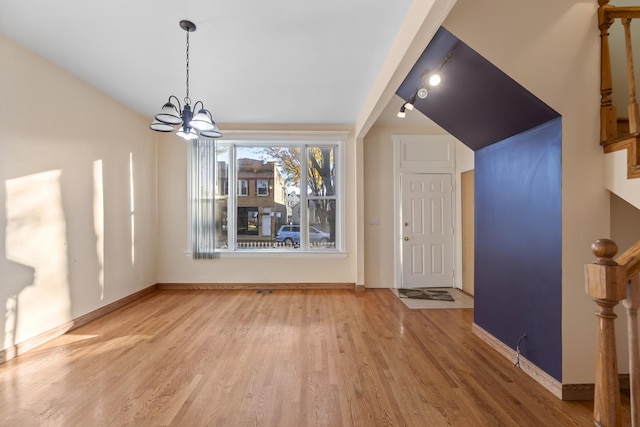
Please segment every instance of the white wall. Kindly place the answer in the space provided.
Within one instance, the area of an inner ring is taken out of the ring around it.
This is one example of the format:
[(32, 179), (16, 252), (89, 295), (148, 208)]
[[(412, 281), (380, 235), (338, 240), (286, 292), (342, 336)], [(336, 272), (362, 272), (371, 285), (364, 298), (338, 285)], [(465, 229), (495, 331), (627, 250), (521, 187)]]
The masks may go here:
[[(213, 260), (193, 260), (187, 253), (187, 144), (175, 135), (166, 135), (160, 140), (158, 158), (159, 225), (158, 268), (157, 279), (159, 283), (214, 283), (219, 284), (232, 283), (236, 284), (271, 283), (356, 283), (356, 237), (355, 140), (351, 137), (347, 140), (345, 166), (345, 212), (346, 254), (274, 254), (268, 257), (264, 253), (253, 255), (249, 253), (225, 254)], [(279, 128), (278, 131), (294, 130), (301, 131), (306, 129), (292, 127), (288, 129)], [(265, 128), (261, 130), (273, 131), (277, 129)], [(316, 129), (316, 131), (337, 129)], [(223, 128), (223, 133), (230, 130)]]
[(627, 169), (628, 155), (627, 150), (620, 150), (611, 153), (607, 153), (604, 157), (604, 175), (605, 185), (608, 190), (622, 198), (636, 207), (640, 208), (640, 179), (627, 179)]
[(455, 233), (456, 237), (455, 242), (455, 264), (456, 268), (455, 277), (455, 287), (462, 289), (462, 201), (462, 193), (461, 174), (468, 171), (475, 169), (475, 155), (472, 149), (459, 142), (456, 145), (456, 152), (455, 195), (456, 199), (455, 204), (456, 208), (455, 215)]
[(516, 2), (508, 0), (494, 0), (479, 2), (472, 0), (459, 0), (444, 24), (446, 28), (562, 115), (563, 131), (562, 161), (563, 165), (562, 303), (563, 319), (563, 383), (593, 383), (595, 359), (595, 331), (594, 304), (584, 292), (584, 264), (591, 261), (590, 244), (598, 238), (609, 236), (609, 201), (603, 182), (602, 150), (599, 144), (599, 36), (596, 16), (597, 2), (589, 0), (562, 2), (551, 0)]
[(6, 349), (142, 289), (155, 283), (156, 213), (155, 147), (153, 135), (147, 128), (147, 120), (71, 75), (0, 35), (0, 51), (3, 57), (0, 72), (0, 89), (3, 99), (0, 109), (0, 348)]

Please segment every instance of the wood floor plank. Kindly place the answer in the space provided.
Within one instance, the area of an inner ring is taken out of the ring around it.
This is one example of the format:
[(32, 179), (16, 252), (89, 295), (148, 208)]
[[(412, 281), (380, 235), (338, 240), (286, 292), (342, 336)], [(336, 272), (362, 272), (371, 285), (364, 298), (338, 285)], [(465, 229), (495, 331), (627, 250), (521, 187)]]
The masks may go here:
[(135, 426), (158, 425), (187, 426), (366, 426), (593, 426), (591, 402), (562, 402), (471, 333), (473, 309), (410, 310), (388, 290), (276, 290), (269, 294), (237, 290), (159, 290), (12, 360), (0, 365), (0, 426)]

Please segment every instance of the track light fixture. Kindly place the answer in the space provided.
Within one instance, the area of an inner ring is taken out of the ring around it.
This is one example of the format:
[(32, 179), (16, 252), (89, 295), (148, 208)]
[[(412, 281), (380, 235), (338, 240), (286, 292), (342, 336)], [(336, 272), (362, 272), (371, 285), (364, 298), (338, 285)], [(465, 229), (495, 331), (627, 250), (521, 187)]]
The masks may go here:
[(441, 73), (443, 68), (453, 55), (455, 51), (461, 43), (458, 42), (448, 53), (443, 59), (438, 67), (432, 74), (427, 71), (423, 72), (422, 79), (423, 87), (429, 86), (432, 87), (436, 87), (441, 83), (442, 79)]
[(405, 118), (406, 117), (405, 108), (405, 104), (403, 104), (400, 109), (401, 110), (397, 113), (397, 117), (401, 118)]
[(410, 111), (414, 109), (414, 105), (416, 100), (416, 94), (414, 93), (407, 102), (402, 105), (399, 112), (397, 113), (397, 117), (401, 118), (405, 118), (406, 116), (406, 110), (410, 110)]
[(416, 98), (423, 99), (427, 98), (430, 89), (439, 85), (442, 81), (441, 71), (445, 65), (453, 55), (460, 43), (458, 43), (448, 52), (434, 72), (427, 70), (423, 71), (421, 75), (421, 81), (420, 86), (418, 89), (402, 107), (397, 117), (405, 117), (405, 108), (409, 110), (413, 110)]
[(416, 94), (415, 94), (410, 97), (410, 99), (404, 105), (404, 107), (408, 110), (413, 110), (416, 99)]
[[(196, 31), (196, 26), (193, 22), (186, 20), (182, 20), (179, 25), (186, 33), (186, 96), (184, 99), (184, 107), (181, 106), (180, 102), (176, 96), (171, 95), (168, 100), (163, 106), (161, 111), (155, 117), (155, 119), (149, 129), (160, 132), (173, 132), (176, 126), (180, 126), (176, 134), (181, 137), (187, 140), (196, 139), (200, 136), (211, 138), (220, 138), (222, 135), (215, 122), (210, 111), (204, 108), (204, 104), (200, 101), (195, 102), (193, 110), (191, 107), (191, 100), (189, 97), (189, 33)], [(194, 110), (196, 113), (194, 117)]]

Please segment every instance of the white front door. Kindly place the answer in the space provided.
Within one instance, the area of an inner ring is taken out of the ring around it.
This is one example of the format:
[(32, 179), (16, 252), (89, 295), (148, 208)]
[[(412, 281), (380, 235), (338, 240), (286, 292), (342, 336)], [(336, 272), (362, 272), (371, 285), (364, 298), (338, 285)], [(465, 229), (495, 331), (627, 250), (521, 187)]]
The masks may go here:
[(433, 287), (453, 287), (453, 237), (452, 214), (452, 196), (453, 190), (451, 174), (424, 174), (402, 173), (401, 178), (402, 204), (402, 243), (401, 247), (402, 255), (402, 288)]

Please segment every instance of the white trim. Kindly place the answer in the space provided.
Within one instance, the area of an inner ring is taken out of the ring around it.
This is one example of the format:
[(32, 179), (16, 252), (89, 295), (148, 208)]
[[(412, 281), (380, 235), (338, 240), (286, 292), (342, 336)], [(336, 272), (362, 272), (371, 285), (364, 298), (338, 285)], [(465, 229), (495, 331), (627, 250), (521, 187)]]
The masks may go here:
[(287, 141), (323, 141), (338, 140), (345, 141), (350, 134), (350, 130), (314, 131), (270, 131), (248, 130), (224, 130), (224, 137), (219, 139), (221, 141), (269, 141), (271, 142), (280, 140)]
[[(288, 258), (346, 258), (349, 254), (349, 252), (341, 252), (333, 250), (325, 252), (321, 250), (308, 250), (301, 252), (297, 252), (294, 250), (277, 250), (261, 249), (257, 250), (245, 249), (246, 250), (226, 251), (215, 251), (215, 258), (278, 258), (284, 256)], [(191, 258), (193, 252), (189, 251), (184, 251), (184, 255)]]
[(301, 248), (308, 248), (307, 233), (302, 230), (308, 230), (308, 200), (307, 196), (308, 186), (308, 176), (307, 167), (308, 163), (307, 150), (303, 148), (303, 152), (300, 153), (300, 204), (299, 215), (300, 231), (299, 235), (300, 245)]
[[(519, 366), (521, 370), (541, 385), (559, 399), (563, 398), (563, 384), (557, 380), (533, 363), (520, 354), (519, 359)], [(482, 328), (475, 323), (472, 323), (472, 333), (482, 340), (488, 345), (510, 361), (516, 361), (518, 356), (516, 351)]]
[[(225, 130), (225, 137), (218, 140), (221, 144), (230, 144), (234, 149), (228, 150), (230, 170), (235, 171), (227, 177), (229, 183), (227, 207), (227, 220), (228, 230), (236, 230), (236, 215), (231, 213), (236, 212), (237, 206), (237, 173), (235, 168), (236, 156), (236, 147), (261, 147), (266, 145), (289, 146), (300, 146), (303, 151), (301, 156), (300, 191), (300, 204), (304, 207), (304, 211), (308, 213), (308, 201), (312, 199), (327, 199), (323, 197), (314, 197), (308, 198), (306, 194), (307, 184), (307, 147), (313, 146), (332, 145), (336, 147), (336, 161), (337, 175), (335, 179), (336, 195), (328, 198), (336, 198), (337, 208), (335, 221), (336, 239), (334, 248), (317, 250), (311, 249), (273, 250), (263, 249), (257, 250), (236, 248), (237, 240), (234, 233), (228, 233), (227, 240), (228, 249), (216, 249), (216, 254), (227, 256), (231, 254), (243, 254), (242, 256), (260, 257), (262, 254), (272, 256), (288, 256), (294, 254), (299, 256), (300, 252), (314, 256), (319, 255), (323, 256), (346, 253), (345, 218), (345, 199), (346, 148), (347, 138), (350, 132), (346, 130), (320, 131), (229, 131)], [(308, 227), (308, 214), (301, 215), (300, 222), (302, 229)], [(307, 236), (301, 233), (301, 248), (307, 248)], [(257, 179), (256, 181), (256, 196), (268, 196), (269, 194), (257, 194)], [(188, 212), (189, 225), (191, 221), (191, 212)], [(190, 253), (190, 247), (184, 253)]]

